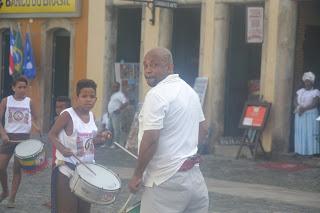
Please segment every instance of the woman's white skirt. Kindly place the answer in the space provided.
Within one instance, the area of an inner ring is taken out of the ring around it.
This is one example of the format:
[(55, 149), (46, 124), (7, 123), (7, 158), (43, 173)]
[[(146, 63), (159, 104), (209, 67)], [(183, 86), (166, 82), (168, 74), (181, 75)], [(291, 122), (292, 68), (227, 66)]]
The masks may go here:
[(309, 110), (305, 112), (300, 116), (296, 112), (295, 117), (295, 132), (294, 136), (295, 148), (295, 153), (302, 155), (311, 155), (320, 153), (320, 147), (319, 126), (319, 121), (315, 121), (318, 116), (318, 111), (315, 107), (315, 109)]

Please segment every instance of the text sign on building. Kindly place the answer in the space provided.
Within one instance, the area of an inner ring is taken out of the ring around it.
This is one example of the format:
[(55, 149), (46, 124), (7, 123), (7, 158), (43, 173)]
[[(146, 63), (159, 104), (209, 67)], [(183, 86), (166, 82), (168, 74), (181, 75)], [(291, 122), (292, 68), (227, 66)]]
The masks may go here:
[(30, 18), (53, 17), (79, 17), (81, 13), (80, 14), (81, 4), (81, 0), (5, 0), (0, 10), (0, 18)]
[(247, 7), (247, 11), (246, 30), (246, 37), (247, 43), (262, 43), (263, 41), (263, 21), (264, 17), (263, 12), (264, 12), (263, 7)]

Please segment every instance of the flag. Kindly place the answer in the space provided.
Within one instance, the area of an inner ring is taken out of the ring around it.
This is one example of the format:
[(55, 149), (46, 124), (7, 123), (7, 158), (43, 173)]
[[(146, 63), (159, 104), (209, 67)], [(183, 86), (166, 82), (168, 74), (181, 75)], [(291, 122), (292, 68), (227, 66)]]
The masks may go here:
[(22, 50), (22, 41), (21, 36), (20, 27), (18, 27), (18, 31), (16, 32), (14, 44), (13, 49), (14, 67), (14, 74), (21, 74), (22, 72), (23, 55)]
[(10, 46), (9, 61), (9, 75), (13, 75), (14, 71), (14, 45), (15, 41), (13, 29), (11, 27), (10, 32)]
[(33, 51), (31, 43), (30, 32), (27, 32), (26, 35), (26, 37), (24, 49), (24, 53), (23, 70), (23, 74), (29, 79), (34, 79), (36, 75), (36, 71), (34, 58)]

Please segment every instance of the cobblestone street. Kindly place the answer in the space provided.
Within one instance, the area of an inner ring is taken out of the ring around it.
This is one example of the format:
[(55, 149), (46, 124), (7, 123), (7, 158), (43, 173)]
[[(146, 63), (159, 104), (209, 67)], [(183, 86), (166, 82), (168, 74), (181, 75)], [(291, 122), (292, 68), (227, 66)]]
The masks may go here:
[[(210, 201), (210, 208), (209, 212), (217, 212), (221, 213), (230, 212), (243, 213), (247, 212), (258, 213), (280, 212), (283, 213), (299, 213), (303, 212), (314, 213), (320, 212), (320, 173), (319, 158), (312, 159), (312, 164), (304, 170), (292, 172), (262, 168), (258, 166), (263, 161), (238, 160), (222, 157), (204, 156), (204, 161), (202, 165), (202, 170), (205, 177), (209, 191)], [(51, 211), (43, 205), (49, 198), (50, 186), (50, 170), (49, 168), (33, 176), (24, 175), (21, 186), (16, 199), (17, 205), (15, 209), (7, 209), (5, 205), (6, 201), (0, 204), (0, 212), (21, 213), (48, 213)], [(122, 187), (118, 197), (114, 204), (107, 206), (93, 205), (91, 213), (100, 213), (105, 212), (116, 213), (124, 203), (128, 196), (127, 181), (131, 176), (135, 163), (134, 159), (119, 149), (114, 150), (98, 147), (97, 150), (97, 163), (104, 165), (120, 175), (122, 182)], [(297, 159), (292, 157), (286, 160), (293, 162), (311, 162), (311, 159)], [(141, 194), (137, 194), (134, 198), (132, 202), (133, 203), (139, 200)], [(9, 166), (9, 173), (11, 178), (12, 161)]]

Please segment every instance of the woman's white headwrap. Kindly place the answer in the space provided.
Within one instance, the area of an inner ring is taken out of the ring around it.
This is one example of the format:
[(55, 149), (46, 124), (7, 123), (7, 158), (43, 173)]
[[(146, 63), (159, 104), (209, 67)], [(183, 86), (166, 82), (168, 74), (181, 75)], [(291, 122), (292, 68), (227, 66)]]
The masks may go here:
[(309, 81), (313, 82), (315, 81), (315, 75), (311, 72), (306, 72), (305, 74), (304, 72), (302, 79), (303, 81), (307, 80), (311, 80)]

